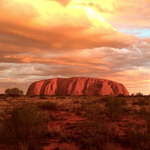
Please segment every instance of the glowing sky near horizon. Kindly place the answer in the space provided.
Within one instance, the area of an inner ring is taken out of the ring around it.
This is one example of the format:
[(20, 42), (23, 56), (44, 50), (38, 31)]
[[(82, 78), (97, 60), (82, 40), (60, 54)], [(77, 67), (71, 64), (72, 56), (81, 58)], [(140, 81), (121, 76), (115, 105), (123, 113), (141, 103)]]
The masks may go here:
[(124, 0), (120, 1), (110, 0), (30, 0), (1, 0), (0, 3), (0, 81), (0, 93), (3, 93), (6, 88), (10, 88), (17, 87), (21, 89), (26, 93), (28, 87), (33, 81), (58, 77), (71, 77), (82, 76), (109, 79), (114, 81), (123, 83), (128, 90), (130, 94), (140, 92), (144, 94), (150, 94), (150, 0)]

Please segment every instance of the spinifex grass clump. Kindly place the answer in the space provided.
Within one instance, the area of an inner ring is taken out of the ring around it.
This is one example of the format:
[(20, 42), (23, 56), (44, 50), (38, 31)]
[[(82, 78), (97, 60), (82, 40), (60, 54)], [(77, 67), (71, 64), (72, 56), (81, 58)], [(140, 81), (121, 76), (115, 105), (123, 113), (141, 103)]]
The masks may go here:
[[(125, 144), (122, 146), (127, 146), (134, 150), (150, 150), (150, 114), (149, 107), (146, 108), (145, 106), (140, 106), (140, 112), (139, 110), (140, 116), (140, 118), (142, 118), (144, 122), (143, 124), (138, 124), (132, 123), (127, 126), (125, 132), (125, 136), (123, 140), (123, 144)], [(139, 117), (138, 115), (137, 117)]]
[(138, 126), (134, 124), (132, 124), (126, 128), (125, 132), (125, 136), (123, 140), (123, 143), (125, 147), (131, 147), (132, 149), (133, 150), (148, 150), (150, 149), (150, 145), (148, 144), (150, 136), (150, 132), (149, 134), (147, 129), (143, 129), (143, 127), (142, 126)]
[(134, 150), (150, 150), (150, 140), (149, 142), (150, 136), (150, 122), (147, 122), (145, 129), (143, 126), (135, 125), (136, 124), (132, 124), (126, 128), (125, 133), (125, 138), (123, 139), (123, 143), (126, 148), (126, 146), (132, 148)]
[(85, 102), (82, 102), (81, 105), (81, 109), (85, 111), (85, 116), (87, 117), (87, 121), (84, 122), (79, 124), (79, 129), (83, 131), (82, 132), (78, 139), (81, 143), (83, 148), (88, 149), (105, 150), (113, 150), (115, 147), (114, 143), (116, 136), (116, 132), (114, 127), (109, 124), (109, 126), (104, 120), (104, 115), (102, 107), (101, 108), (100, 104), (89, 104)]
[(113, 126), (108, 126), (108, 124), (101, 120), (100, 121), (95, 119), (94, 120), (80, 124), (80, 128), (82, 131), (81, 135), (79, 139), (81, 143), (83, 148), (88, 149), (93, 149), (91, 148), (98, 150), (110, 150), (108, 147), (111, 145), (111, 150), (112, 150), (113, 150), (115, 146), (114, 144), (116, 137), (116, 133), (115, 128), (111, 127)]
[(149, 102), (145, 99), (138, 99), (138, 101), (137, 102), (133, 102), (132, 105), (137, 105), (142, 106), (149, 105)]
[(6, 115), (4, 111), (4, 109), (3, 111), (0, 107), (0, 122)]
[(35, 150), (40, 149), (40, 144), (42, 144), (44, 140), (45, 142), (46, 135), (45, 137), (47, 130), (47, 126), (49, 119), (46, 114), (40, 112), (38, 108), (35, 104), (31, 103), (25, 103), (20, 107), (16, 107), (12, 110), (11, 115), (10, 117), (5, 119), (0, 129), (0, 145), (1, 145), (7, 148), (5, 149), (24, 150)]
[(88, 105), (88, 107), (86, 109), (86, 116), (88, 119), (97, 120), (97, 122), (100, 118), (101, 120), (103, 116), (103, 111), (100, 105), (96, 104), (91, 104), (93, 105)]
[(58, 108), (58, 103), (57, 102), (45, 101), (47, 102), (43, 102), (38, 106), (43, 110), (57, 110)]
[(122, 118), (124, 114), (125, 106), (127, 105), (126, 101), (122, 98), (116, 97), (109, 97), (107, 102), (106, 102), (104, 111), (106, 116), (112, 120), (113, 121), (118, 121), (116, 120), (122, 119)]

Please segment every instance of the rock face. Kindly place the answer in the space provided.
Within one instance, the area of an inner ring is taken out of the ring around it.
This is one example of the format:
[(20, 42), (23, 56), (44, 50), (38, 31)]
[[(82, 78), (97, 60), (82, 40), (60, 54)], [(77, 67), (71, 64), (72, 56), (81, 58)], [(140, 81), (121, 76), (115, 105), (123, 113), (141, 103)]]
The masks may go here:
[(73, 77), (71, 78), (57, 78), (39, 81), (32, 83), (29, 87), (26, 95), (42, 95), (40, 94), (47, 95), (65, 96), (84, 95), (92, 96), (105, 95), (112, 95), (110, 94), (116, 95), (121, 94), (125, 95), (129, 95), (129, 93), (126, 89), (123, 84), (114, 82), (109, 80), (103, 79), (94, 78), (84, 77)]

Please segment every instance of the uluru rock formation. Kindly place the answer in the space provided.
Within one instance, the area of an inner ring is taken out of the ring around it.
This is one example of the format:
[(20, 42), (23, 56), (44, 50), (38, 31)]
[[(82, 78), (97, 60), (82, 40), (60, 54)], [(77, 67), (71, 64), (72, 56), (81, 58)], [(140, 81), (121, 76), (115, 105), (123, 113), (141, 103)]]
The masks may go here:
[(125, 95), (129, 95), (129, 93), (123, 84), (108, 80), (104, 79), (93, 78), (85, 77), (74, 77), (70, 78), (56, 78), (39, 81), (32, 83), (29, 87), (27, 91), (26, 95), (47, 95), (66, 96), (85, 95), (89, 96), (108, 95), (112, 95), (110, 94), (117, 95), (121, 94)]

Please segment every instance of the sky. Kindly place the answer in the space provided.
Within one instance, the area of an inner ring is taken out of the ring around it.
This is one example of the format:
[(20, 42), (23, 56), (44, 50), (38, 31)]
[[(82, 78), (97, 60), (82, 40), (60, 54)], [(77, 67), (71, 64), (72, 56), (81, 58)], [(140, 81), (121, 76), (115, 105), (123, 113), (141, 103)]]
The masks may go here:
[(25, 95), (30, 84), (35, 81), (59, 77), (89, 77), (107, 79), (124, 84), (130, 94), (140, 92), (146, 95), (150, 93), (150, 1), (148, 0), (97, 0), (0, 0), (0, 93), (4, 93), (5, 89), (16, 87), (24, 91)]

